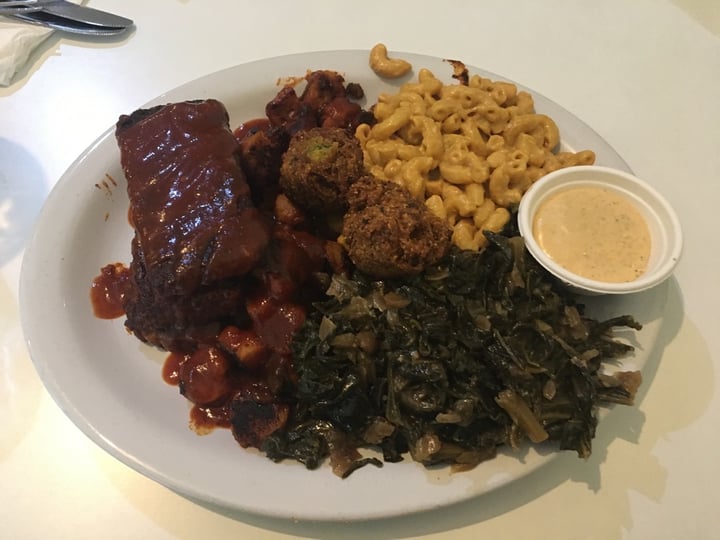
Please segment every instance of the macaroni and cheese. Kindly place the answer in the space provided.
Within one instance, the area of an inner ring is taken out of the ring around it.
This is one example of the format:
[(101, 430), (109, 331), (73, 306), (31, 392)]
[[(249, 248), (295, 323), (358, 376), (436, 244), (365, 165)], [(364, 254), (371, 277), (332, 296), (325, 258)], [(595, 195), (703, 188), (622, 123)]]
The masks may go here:
[(532, 183), (545, 174), (562, 167), (592, 164), (596, 158), (592, 151), (559, 152), (560, 135), (557, 125), (549, 116), (536, 113), (532, 96), (511, 83), (491, 80), (475, 74), (468, 78), (468, 84), (445, 84), (427, 69), (420, 69), (416, 81), (405, 83), (396, 94), (381, 94), (373, 110), (375, 125), (361, 124), (355, 131), (361, 144), (366, 168), (376, 179), (401, 184), (453, 229), (453, 243), (463, 249), (480, 249), (488, 243), (482, 231), (499, 232), (509, 221), (512, 209)]

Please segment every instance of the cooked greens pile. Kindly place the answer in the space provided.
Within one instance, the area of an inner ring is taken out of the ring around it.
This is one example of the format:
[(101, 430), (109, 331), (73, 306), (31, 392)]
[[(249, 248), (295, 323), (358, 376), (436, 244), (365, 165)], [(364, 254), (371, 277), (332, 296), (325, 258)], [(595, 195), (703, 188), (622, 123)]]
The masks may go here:
[(373, 447), (381, 450), (384, 462), (400, 461), (405, 453), (423, 464), (450, 463), (465, 469), (494, 456), (500, 444), (517, 448), (526, 439), (534, 443), (548, 440), (585, 458), (590, 455), (598, 405), (604, 402), (631, 404), (641, 377), (637, 372), (608, 375), (600, 368), (633, 349), (609, 336), (613, 327), (642, 328), (630, 315), (601, 322), (586, 317), (574, 297), (558, 287), (526, 252), (521, 238), (489, 234), (490, 246), (482, 252), (452, 250), (442, 263), (402, 282), (372, 280), (360, 274), (332, 277), (327, 301), (316, 304), (294, 342), (294, 360), (299, 382), (293, 392), (293, 414), (287, 428), (274, 433), (262, 447), (272, 460), (295, 459), (314, 469), (328, 456), (336, 474), (344, 477), (367, 463), (382, 465), (380, 459), (362, 457), (357, 448)]

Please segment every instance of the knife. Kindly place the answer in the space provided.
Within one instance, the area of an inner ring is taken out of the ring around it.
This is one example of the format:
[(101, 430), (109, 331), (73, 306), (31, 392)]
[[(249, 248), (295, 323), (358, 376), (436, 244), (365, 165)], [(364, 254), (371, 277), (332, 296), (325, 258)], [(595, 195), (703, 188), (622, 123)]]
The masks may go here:
[[(43, 17), (42, 13), (91, 26), (119, 28), (126, 28), (133, 25), (133, 21), (127, 18), (65, 0), (35, 0), (26, 4), (27, 8), (32, 6), (32, 11), (23, 11), (23, 18), (40, 23), (47, 23), (58, 22), (49, 17)], [(0, 2), (0, 14), (2, 10), (3, 2)], [(8, 8), (6, 14), (10, 14), (11, 8)]]
[(75, 34), (94, 36), (114, 36), (128, 31), (130, 27), (103, 26), (88, 24), (38, 11), (36, 12), (29, 12), (6, 14), (6, 16), (27, 23), (43, 26), (57, 30)]

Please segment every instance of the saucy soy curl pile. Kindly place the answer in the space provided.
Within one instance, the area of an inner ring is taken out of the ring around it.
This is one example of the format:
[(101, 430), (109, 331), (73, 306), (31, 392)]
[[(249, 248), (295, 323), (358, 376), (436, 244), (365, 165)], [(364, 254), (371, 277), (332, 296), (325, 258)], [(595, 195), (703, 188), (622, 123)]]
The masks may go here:
[[(530, 185), (549, 170), (594, 162), (593, 152), (559, 152), (560, 136), (553, 119), (535, 112), (532, 97), (514, 85), (472, 76), (461, 62), (449, 61), (456, 84), (446, 84), (425, 68), (393, 94), (382, 94), (368, 111), (359, 106), (364, 90), (335, 71), (312, 71), (285, 84), (266, 106), (264, 118), (250, 119), (232, 131), (223, 105), (215, 100), (193, 101), (140, 110), (119, 120), (116, 133), (129, 192), (134, 234), (131, 265), (108, 264), (93, 283), (92, 295), (96, 316), (110, 318), (126, 315), (126, 327), (137, 339), (170, 352), (162, 376), (193, 404), (190, 423), (199, 434), (220, 427), (229, 428), (240, 446), (258, 448), (274, 461), (293, 459), (313, 470), (328, 461), (334, 473), (343, 478), (365, 465), (413, 459), (426, 465), (447, 464), (465, 470), (495, 456), (499, 448), (548, 441), (588, 457), (601, 403), (631, 404), (641, 379), (639, 372), (608, 372), (607, 366), (634, 349), (611, 336), (613, 327), (642, 328), (630, 315), (596, 321), (527, 254), (513, 217), (517, 204)], [(406, 77), (413, 67), (378, 46), (370, 56), (370, 66), (381, 77)], [(214, 204), (197, 206), (197, 197)], [(144, 158), (158, 154), (157, 164)]]

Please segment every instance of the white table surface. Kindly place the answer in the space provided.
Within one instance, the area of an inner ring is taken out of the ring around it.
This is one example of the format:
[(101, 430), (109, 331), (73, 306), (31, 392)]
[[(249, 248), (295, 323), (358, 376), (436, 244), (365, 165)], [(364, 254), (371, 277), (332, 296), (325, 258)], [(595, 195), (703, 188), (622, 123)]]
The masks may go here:
[[(0, 90), (0, 538), (188, 538), (401, 538), (720, 539), (720, 398), (717, 390), (720, 352), (720, 3), (716, 0), (547, 0), (427, 2), (369, 0), (365, 2), (200, 0), (96, 0), (89, 4), (133, 18), (138, 28), (120, 40), (82, 40), (56, 34), (44, 43), (12, 85)], [(459, 59), (517, 81), (559, 103), (589, 124), (623, 156), (637, 174), (653, 182), (673, 204), (685, 229), (685, 252), (670, 285), (670, 298), (656, 361), (648, 367), (637, 408), (616, 408), (600, 426), (591, 458), (586, 462), (565, 454), (540, 470), (497, 491), (439, 511), (372, 522), (343, 524), (307, 523), (212, 510), (181, 497), (122, 464), (94, 445), (68, 420), (45, 391), (25, 348), (18, 312), (18, 284), (23, 248), (49, 191), (73, 160), (119, 117), (165, 91), (197, 77), (238, 63), (301, 51), (367, 48), (384, 41), (391, 49)]]

